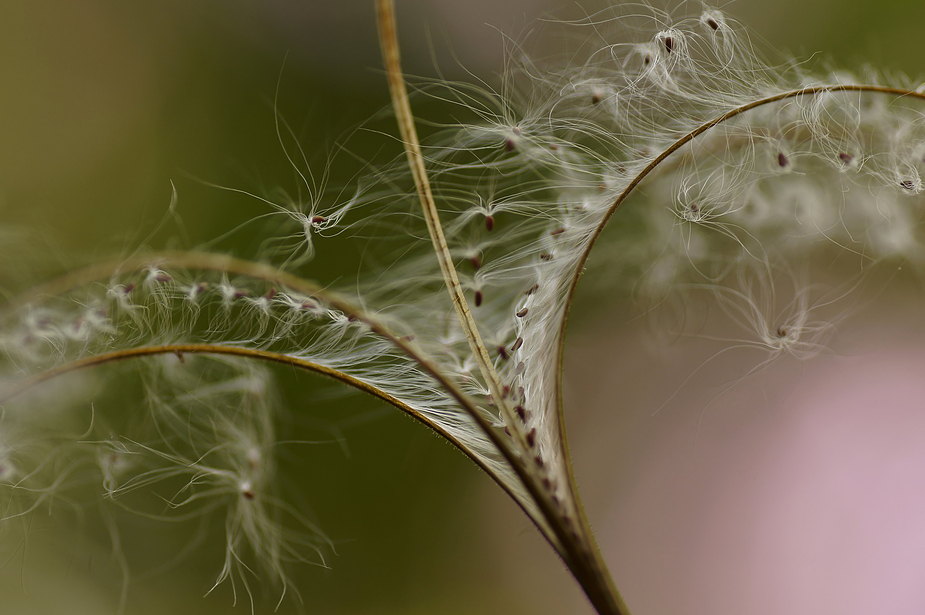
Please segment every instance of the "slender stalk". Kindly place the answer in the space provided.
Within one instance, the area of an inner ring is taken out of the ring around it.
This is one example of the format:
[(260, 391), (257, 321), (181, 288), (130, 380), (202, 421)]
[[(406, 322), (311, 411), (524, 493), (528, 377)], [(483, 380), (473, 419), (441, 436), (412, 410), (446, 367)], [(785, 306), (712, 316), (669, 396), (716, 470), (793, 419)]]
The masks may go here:
[[(566, 298), (558, 335), (556, 399), (559, 420), (561, 452), (567, 469), (569, 487), (574, 495), (579, 521), (589, 541), (595, 541), (588, 520), (578, 495), (572, 461), (568, 453), (567, 434), (564, 411), (562, 379), (564, 370), (564, 343), (568, 320), (576, 289), (592, 249), (607, 224), (632, 191), (671, 156), (689, 142), (716, 126), (748, 111), (768, 104), (800, 96), (814, 96), (825, 93), (844, 92), (870, 92), (925, 100), (925, 93), (890, 87), (847, 84), (843, 85), (810, 87), (778, 94), (738, 107), (703, 124), (680, 138), (651, 161), (624, 189), (607, 211), (588, 241), (575, 269)], [(595, 545), (588, 555), (600, 559), (600, 553)], [(612, 579), (608, 579), (614, 593), (619, 597), (616, 588), (612, 586)], [(601, 559), (600, 567), (606, 566)]]
[(479, 332), (456, 272), (439, 217), (426, 170), (401, 67), (393, 0), (377, 0), (379, 35), (393, 106), (408, 162), (419, 196), (426, 223), (446, 286), (460, 322), (482, 375), (497, 405), (504, 412), (507, 424), (516, 424), (513, 413), (504, 400), (503, 387)]
[(7, 403), (42, 383), (78, 371), (112, 363), (172, 353), (181, 359), (187, 354), (220, 355), (241, 357), (289, 366), (332, 379), (390, 404), (431, 429), (463, 452), (519, 504), (515, 493), (491, 471), (484, 461), (467, 451), (466, 447), (452, 434), (414, 408), (380, 389), (341, 371), (304, 359), (276, 352), (219, 344), (171, 344), (148, 346), (110, 352), (73, 361), (45, 371), (23, 381), (0, 397), (0, 405)]
[[(95, 264), (66, 274), (37, 286), (8, 302), (1, 311), (7, 313), (44, 297), (60, 295), (81, 286), (125, 272), (131, 272), (150, 267), (172, 267), (213, 271), (254, 278), (312, 296), (320, 301), (369, 326), (371, 331), (385, 338), (416, 363), (455, 399), (496, 448), (518, 477), (537, 509), (530, 509), (520, 497), (463, 445), (423, 414), (414, 416), (442, 435), (485, 470), (514, 499), (556, 551), (567, 561), (571, 558), (561, 544), (566, 534), (563, 527), (550, 527), (550, 519), (556, 519), (553, 505), (530, 476), (508, 444), (486, 419), (478, 407), (441, 371), (407, 341), (372, 316), (338, 295), (323, 289), (315, 283), (266, 265), (229, 256), (198, 252), (165, 252), (151, 255), (137, 255), (123, 261), (116, 260)], [(165, 349), (155, 353), (146, 348), (135, 349), (92, 357), (51, 370), (48, 377), (74, 369), (129, 357), (170, 352), (193, 346), (173, 346), (151, 347)], [(227, 346), (211, 346), (224, 354), (239, 354), (256, 358), (278, 357), (274, 361), (280, 363), (293, 363), (299, 360), (283, 355)], [(387, 401), (382, 392), (371, 387), (367, 392)], [(194, 345), (204, 349), (209, 345)], [(30, 386), (38, 382), (29, 381)]]
[[(379, 34), (393, 105), (408, 161), (421, 202), (427, 226), (450, 297), (479, 368), (507, 424), (516, 427), (510, 430), (522, 450), (531, 449), (523, 433), (516, 428), (517, 420), (505, 399), (501, 384), (475, 323), (455, 270), (431, 190), (417, 134), (401, 67), (393, 0), (376, 0), (378, 12)], [(602, 615), (628, 615), (629, 611), (615, 587), (586, 521), (582, 520), (577, 531), (570, 527), (571, 521), (540, 487), (519, 459), (512, 459), (512, 463), (543, 512), (561, 544), (550, 541), (572, 572), (595, 608)], [(569, 473), (570, 489), (575, 507), (580, 510), (581, 506), (573, 476)]]
[(748, 111), (776, 102), (802, 96), (816, 96), (821, 94), (843, 92), (870, 92), (925, 100), (925, 93), (904, 89), (879, 86), (852, 84), (817, 86), (788, 91), (764, 98), (733, 109), (703, 124), (681, 137), (657, 156), (633, 178), (608, 209), (590, 237), (580, 257), (571, 280), (568, 292), (565, 297), (565, 305), (560, 325), (558, 340), (558, 350), (559, 378), (557, 386), (560, 410), (562, 406), (562, 370), (564, 351), (564, 341), (568, 318), (578, 284), (592, 249), (610, 220), (623, 203), (645, 178), (654, 172), (666, 159), (685, 145), (712, 128)]

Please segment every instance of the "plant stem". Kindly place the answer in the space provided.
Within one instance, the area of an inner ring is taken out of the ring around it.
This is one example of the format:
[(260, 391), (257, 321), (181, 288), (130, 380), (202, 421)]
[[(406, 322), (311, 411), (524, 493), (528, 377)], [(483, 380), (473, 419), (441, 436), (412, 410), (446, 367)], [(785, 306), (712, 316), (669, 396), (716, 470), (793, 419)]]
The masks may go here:
[[(435, 205), (422, 155), (401, 67), (393, 0), (376, 0), (380, 41), (394, 109), (409, 165), (421, 202), (428, 229), (449, 294), (480, 370), (506, 423), (516, 427), (509, 430), (523, 451), (531, 449), (520, 429), (516, 429), (517, 421), (505, 399), (499, 379), (482, 340), (458, 279)], [(578, 528), (574, 528), (574, 522), (537, 482), (516, 456), (511, 462), (545, 516), (559, 544), (546, 533), (547, 538), (563, 559), (600, 615), (630, 615), (611, 578), (583, 513), (573, 477), (569, 471), (569, 490), (578, 512)]]

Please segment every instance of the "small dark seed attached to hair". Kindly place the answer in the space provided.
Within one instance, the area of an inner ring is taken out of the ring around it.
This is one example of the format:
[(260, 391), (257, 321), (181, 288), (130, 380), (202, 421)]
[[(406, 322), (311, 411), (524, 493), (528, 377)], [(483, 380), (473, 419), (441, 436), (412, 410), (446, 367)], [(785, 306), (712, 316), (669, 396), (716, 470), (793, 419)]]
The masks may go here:
[(559, 235), (565, 232), (566, 229), (564, 227), (560, 227), (556, 229), (555, 229), (550, 232), (550, 235), (555, 236)]
[(900, 186), (905, 189), (910, 191), (914, 190), (915, 185), (913, 181), (908, 179), (900, 182)]
[(712, 18), (708, 18), (707, 20), (707, 24), (710, 28), (714, 30), (714, 31), (719, 29), (719, 25), (717, 21), (716, 20)]
[(651, 58), (647, 55), (646, 55), (643, 60), (645, 65), (649, 65), (651, 61)]
[(503, 399), (507, 399), (509, 397), (510, 391), (510, 386), (505, 385), (502, 390), (503, 398)]
[(506, 347), (502, 346), (498, 346), (497, 351), (501, 358), (505, 360), (509, 359), (509, 356)]
[(536, 428), (532, 428), (526, 435), (526, 441), (529, 447), (533, 448), (535, 444), (536, 434)]
[(534, 284), (531, 288), (527, 290), (525, 294), (528, 296), (532, 295), (539, 289), (539, 285), (538, 284)]
[(787, 156), (784, 153), (780, 152), (777, 157), (778, 164), (782, 168), (786, 167), (789, 163)]
[(131, 292), (135, 287), (135, 283), (130, 283), (126, 285), (125, 285), (123, 289), (123, 294), (127, 294)]
[(511, 138), (509, 138), (505, 140), (505, 148), (508, 152), (512, 152), (516, 149), (516, 145), (515, 141)]
[(154, 276), (154, 280), (160, 283), (164, 283), (168, 282), (172, 280), (171, 276), (165, 272), (159, 272)]
[(537, 466), (537, 467), (541, 468), (544, 466), (544, 462), (541, 456), (537, 454), (534, 458), (534, 461)]
[(540, 254), (540, 258), (545, 261), (550, 261), (553, 259), (553, 255), (547, 252), (544, 252)]
[(324, 216), (318, 215), (316, 215), (311, 218), (311, 223), (314, 224), (320, 224), (326, 221), (328, 219)]
[(494, 216), (488, 215), (486, 216), (485, 217), (485, 224), (486, 230), (490, 232), (493, 230), (495, 221), (493, 217)]
[(477, 270), (481, 267), (481, 255), (475, 255), (468, 258), (469, 261), (473, 267), (473, 268)]
[(276, 288), (272, 288), (264, 295), (264, 299), (271, 300), (275, 297), (277, 293), (277, 289)]
[(523, 308), (523, 309), (517, 312), (516, 315), (518, 318), (522, 318), (526, 316), (528, 314), (529, 310), (528, 308)]
[(481, 305), (483, 301), (483, 293), (480, 291), (476, 291), (474, 297), (474, 303), (476, 307), (482, 306)]
[(520, 349), (523, 343), (523, 338), (519, 336), (512, 346), (510, 350), (511, 353), (515, 352)]
[(253, 500), (256, 498), (256, 494), (251, 490), (250, 489), (246, 489), (242, 491), (242, 495), (245, 499), (249, 500)]
[(181, 364), (185, 364), (185, 357), (183, 352), (178, 350), (174, 352), (178, 359)]
[(526, 420), (526, 409), (521, 405), (515, 406), (515, 412), (520, 420), (524, 423)]
[(602, 99), (599, 93), (594, 93), (591, 98), (591, 102), (594, 106), (600, 103)]
[(847, 153), (841, 153), (838, 155), (841, 162), (847, 165), (851, 163), (853, 159), (853, 156)]
[(668, 53), (672, 53), (674, 46), (674, 42), (672, 36), (667, 36), (669, 37), (665, 37), (664, 42), (665, 47)]

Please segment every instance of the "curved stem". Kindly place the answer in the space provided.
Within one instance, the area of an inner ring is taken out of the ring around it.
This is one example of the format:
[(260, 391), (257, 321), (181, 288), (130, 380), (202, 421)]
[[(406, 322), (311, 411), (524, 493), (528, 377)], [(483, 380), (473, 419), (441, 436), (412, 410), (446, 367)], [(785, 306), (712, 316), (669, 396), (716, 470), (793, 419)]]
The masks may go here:
[(186, 354), (199, 354), (233, 356), (264, 361), (289, 366), (330, 378), (390, 404), (431, 429), (462, 451), (519, 504), (518, 498), (491, 470), (484, 461), (469, 452), (457, 438), (417, 410), (393, 396), (370, 384), (341, 371), (304, 359), (276, 352), (216, 344), (166, 344), (120, 350), (76, 360), (38, 374), (24, 381), (0, 398), (0, 405), (8, 402), (39, 384), (70, 373), (110, 363), (165, 354), (174, 354), (181, 359)]
[[(566, 562), (577, 557), (566, 549), (567, 533), (554, 511), (554, 505), (532, 480), (523, 464), (500, 434), (483, 415), (479, 408), (439, 369), (404, 339), (373, 317), (338, 295), (304, 279), (267, 265), (229, 256), (198, 252), (165, 252), (152, 255), (137, 255), (123, 261), (116, 260), (95, 264), (69, 273), (38, 286), (6, 303), (7, 312), (44, 296), (55, 296), (101, 279), (106, 279), (125, 271), (133, 271), (149, 267), (173, 267), (214, 271), (255, 278), (312, 296), (369, 327), (372, 332), (387, 339), (413, 361), (455, 399), (497, 449), (516, 475), (538, 510), (530, 510), (518, 495), (456, 439), (448, 436), (442, 428), (423, 414), (414, 416), (442, 435), (485, 470), (517, 503)], [(238, 347), (199, 345), (172, 345), (159, 347), (140, 348), (87, 358), (72, 364), (77, 368), (147, 354), (158, 354), (149, 348), (162, 348), (161, 354), (195, 347), (219, 349), (222, 354), (238, 354), (295, 364), (296, 359), (282, 355)], [(344, 382), (349, 384), (350, 377), (344, 374)], [(385, 399), (381, 390), (375, 396)]]
[[(800, 96), (815, 96), (823, 93), (844, 92), (871, 92), (925, 100), (925, 93), (896, 88), (864, 85), (835, 85), (810, 87), (777, 94), (733, 109), (703, 124), (680, 138), (662, 152), (634, 177), (609, 208), (592, 234), (576, 266), (566, 297), (558, 334), (557, 359), (556, 403), (559, 420), (561, 452), (566, 465), (569, 482), (575, 501), (580, 524), (591, 542), (595, 540), (578, 494), (572, 461), (569, 453), (564, 412), (562, 381), (564, 369), (564, 343), (568, 320), (576, 289), (592, 249), (605, 227), (617, 210), (639, 184), (652, 173), (670, 156), (691, 141), (712, 128), (748, 111), (772, 103)], [(593, 550), (588, 554), (601, 560), (597, 569), (606, 570), (606, 566), (595, 543)], [(612, 579), (608, 579), (615, 594), (619, 597)]]

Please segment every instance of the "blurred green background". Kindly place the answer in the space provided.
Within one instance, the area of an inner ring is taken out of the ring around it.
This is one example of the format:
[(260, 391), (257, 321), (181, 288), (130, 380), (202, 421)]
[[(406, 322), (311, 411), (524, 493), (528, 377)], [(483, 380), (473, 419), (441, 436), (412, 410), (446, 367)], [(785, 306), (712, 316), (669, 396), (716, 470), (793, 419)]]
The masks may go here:
[[(348, 185), (365, 160), (387, 160), (401, 152), (393, 140), (355, 128), (387, 107), (388, 95), (380, 69), (372, 1), (219, 0), (95, 1), (4, 0), (0, 5), (0, 217), (3, 227), (31, 229), (30, 253), (10, 255), (4, 268), (4, 286), (16, 289), (30, 281), (19, 261), (46, 261), (48, 271), (127, 250), (147, 238), (165, 214), (175, 184), (187, 246), (206, 242), (266, 211), (257, 201), (211, 187), (210, 183), (266, 194), (280, 188), (295, 193), (297, 184), (274, 131), (274, 108), (292, 127), (318, 173), (347, 133), (349, 150), (335, 156), (330, 186)], [(311, 402), (312, 378), (282, 373), (295, 432), (306, 427), (342, 434), (350, 455), (331, 445), (310, 451), (286, 477), (296, 498), (310, 505), (320, 525), (339, 545), (330, 570), (296, 568), (294, 576), (310, 613), (589, 613), (574, 583), (518, 510), (463, 456), (415, 423), (362, 398)], [(817, 54), (849, 69), (868, 63), (913, 75), (922, 73), (920, 39), (925, 12), (922, 2), (818, 0), (803, 2), (745, 0), (723, 7), (753, 31), (757, 44), (807, 57)], [(518, 36), (548, 11), (572, 19), (607, 5), (590, 1), (563, 6), (547, 1), (446, 0), (398, 0), (406, 72), (433, 77), (435, 60), (448, 78), (466, 79), (465, 69), (491, 82), (502, 65), (502, 32)], [(38, 538), (0, 568), (2, 613), (114, 613), (118, 601), (119, 579), (107, 569), (107, 548), (55, 557), (56, 538)], [(132, 583), (126, 613), (230, 613), (232, 599), (226, 588), (203, 600), (212, 571), (147, 578)], [(353, 259), (314, 262), (316, 279), (349, 279)], [(247, 229), (221, 245), (247, 255), (258, 244)], [(169, 247), (178, 227), (171, 226), (150, 239), (153, 246)], [(394, 133), (387, 119), (369, 126)], [(257, 611), (273, 612), (273, 595)], [(286, 600), (281, 613), (300, 609)], [(248, 612), (245, 600), (233, 612)]]

